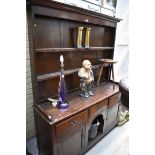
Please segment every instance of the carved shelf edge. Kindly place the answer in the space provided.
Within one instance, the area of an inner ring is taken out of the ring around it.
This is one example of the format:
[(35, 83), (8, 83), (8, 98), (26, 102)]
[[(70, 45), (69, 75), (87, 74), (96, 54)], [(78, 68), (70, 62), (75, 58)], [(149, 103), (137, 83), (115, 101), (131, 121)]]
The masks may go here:
[[(37, 76), (37, 80), (38, 82), (46, 80), (53, 78), (58, 77), (60, 76), (60, 72), (55, 72), (53, 73), (52, 73), (40, 75)], [(65, 70), (64, 73), (66, 75), (68, 75), (78, 72), (80, 68), (75, 68), (77, 69)], [(92, 68), (93, 70), (98, 68), (101, 66), (99, 65), (96, 65), (92, 66)]]
[(103, 50), (107, 50), (114, 49), (114, 47), (91, 47), (85, 48), (81, 47), (83, 48), (41, 48), (34, 50), (37, 52), (58, 52), (73, 51), (88, 51)]

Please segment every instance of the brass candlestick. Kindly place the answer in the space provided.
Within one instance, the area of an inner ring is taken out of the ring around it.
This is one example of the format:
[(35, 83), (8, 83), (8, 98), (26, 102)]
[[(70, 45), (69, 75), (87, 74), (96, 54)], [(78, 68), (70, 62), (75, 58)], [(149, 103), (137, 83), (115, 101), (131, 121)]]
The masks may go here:
[(90, 32), (91, 28), (87, 28), (86, 30), (85, 43), (85, 47), (89, 47)]
[(77, 41), (77, 45), (78, 49), (80, 47), (82, 47), (82, 33), (83, 27), (78, 27), (78, 32)]

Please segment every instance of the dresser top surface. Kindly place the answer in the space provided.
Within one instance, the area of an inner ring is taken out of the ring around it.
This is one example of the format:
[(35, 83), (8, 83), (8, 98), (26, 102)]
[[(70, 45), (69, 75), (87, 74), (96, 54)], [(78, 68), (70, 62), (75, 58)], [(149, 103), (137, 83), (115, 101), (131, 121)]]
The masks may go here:
[[(98, 86), (97, 85), (94, 89), (95, 96), (94, 96), (87, 98), (83, 98), (78, 95), (78, 92), (75, 92), (71, 94), (68, 94), (67, 99), (68, 104), (69, 102), (69, 107), (67, 110), (63, 111), (57, 108), (52, 106), (52, 104), (48, 102), (44, 102), (44, 103), (40, 105), (36, 105), (35, 108), (36, 108), (41, 112), (50, 124), (56, 123), (74, 115), (78, 113), (87, 109), (93, 105), (102, 101), (115, 94), (119, 92), (119, 88), (117, 84), (114, 90), (113, 89), (113, 84), (111, 83), (103, 83)], [(51, 122), (50, 120), (51, 118)]]

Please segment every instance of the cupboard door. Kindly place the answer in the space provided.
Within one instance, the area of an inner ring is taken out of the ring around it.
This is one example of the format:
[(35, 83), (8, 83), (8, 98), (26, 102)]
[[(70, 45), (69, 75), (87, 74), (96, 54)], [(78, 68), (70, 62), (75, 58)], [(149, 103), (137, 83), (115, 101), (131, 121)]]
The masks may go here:
[(117, 118), (118, 111), (119, 103), (118, 101), (117, 103), (113, 105), (113, 106), (108, 108), (107, 113), (106, 123), (105, 128), (105, 132), (106, 132), (112, 129), (116, 124), (118, 119), (117, 120), (118, 116)]
[(121, 94), (119, 93), (118, 93), (114, 95), (109, 98), (108, 108), (109, 107), (111, 107), (115, 104), (119, 102)]
[(57, 154), (60, 155), (76, 155), (80, 153), (84, 147), (84, 142), (85, 126), (81, 128), (80, 128), (73, 132), (67, 135), (65, 135), (61, 138), (57, 144)]

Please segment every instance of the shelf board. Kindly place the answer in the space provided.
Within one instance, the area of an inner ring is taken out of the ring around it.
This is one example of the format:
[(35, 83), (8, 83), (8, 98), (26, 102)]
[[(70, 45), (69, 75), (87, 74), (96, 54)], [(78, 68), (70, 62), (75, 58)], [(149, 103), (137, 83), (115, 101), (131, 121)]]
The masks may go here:
[[(38, 82), (46, 80), (53, 78), (58, 77), (60, 76), (60, 72), (55, 72), (53, 73), (52, 73), (40, 75), (37, 76), (37, 80)], [(81, 69), (79, 68), (75, 68), (77, 69), (65, 70), (64, 73), (66, 75), (70, 75), (79, 71)], [(96, 65), (92, 66), (92, 68), (93, 70), (98, 68), (101, 66), (99, 65)]]
[(83, 48), (41, 48), (34, 50), (37, 52), (58, 52), (73, 51), (87, 51), (90, 50), (88, 51), (101, 50), (107, 50), (114, 49), (114, 47), (91, 47), (85, 48), (81, 47)]

